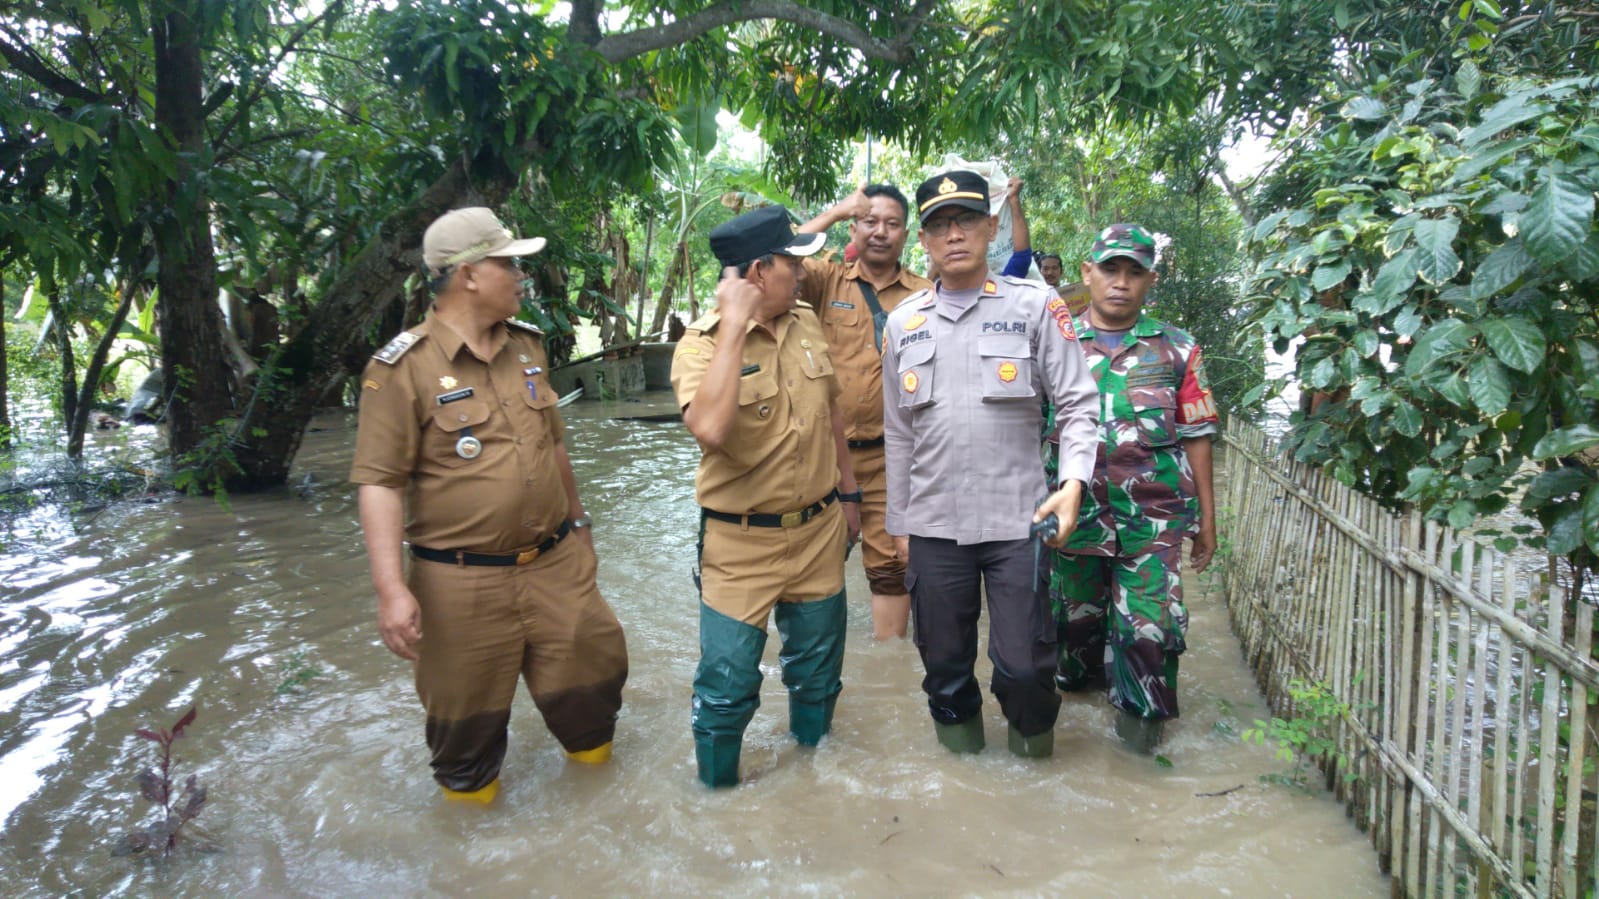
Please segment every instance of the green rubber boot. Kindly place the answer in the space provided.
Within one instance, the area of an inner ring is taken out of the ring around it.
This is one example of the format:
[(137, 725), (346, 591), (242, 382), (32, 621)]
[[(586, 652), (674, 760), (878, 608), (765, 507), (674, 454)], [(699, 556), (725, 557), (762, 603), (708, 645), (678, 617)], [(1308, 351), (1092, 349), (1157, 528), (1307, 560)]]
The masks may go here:
[(1053, 755), (1054, 743), (1054, 733), (1053, 729), (1031, 737), (1024, 737), (1015, 726), (1010, 726), (1008, 730), (1008, 748), (1015, 755), (1027, 758), (1045, 758)]
[(974, 717), (958, 724), (933, 723), (938, 742), (954, 753), (979, 753), (986, 747), (982, 722), (980, 717)]
[(767, 637), (766, 632), (715, 611), (702, 603), (700, 621), (701, 656), (693, 684), (691, 727), (695, 743), (699, 777), (709, 787), (727, 787), (738, 784), (738, 766), (742, 736), (759, 704), (760, 673), (759, 664)]
[(777, 603), (773, 616), (783, 645), (779, 657), (782, 668), (782, 678), (789, 691), (790, 730), (801, 746), (815, 746), (830, 729), (837, 698), (842, 688), (841, 680), (847, 617), (844, 591), (825, 599), (796, 603)]
[(1118, 708), (1116, 727), (1117, 735), (1126, 746), (1134, 752), (1144, 755), (1153, 755), (1163, 736), (1164, 719), (1145, 718)]
[(739, 782), (739, 765), (741, 750), (741, 737), (710, 737), (702, 738), (696, 735), (695, 746), (699, 779), (710, 788), (735, 787)]

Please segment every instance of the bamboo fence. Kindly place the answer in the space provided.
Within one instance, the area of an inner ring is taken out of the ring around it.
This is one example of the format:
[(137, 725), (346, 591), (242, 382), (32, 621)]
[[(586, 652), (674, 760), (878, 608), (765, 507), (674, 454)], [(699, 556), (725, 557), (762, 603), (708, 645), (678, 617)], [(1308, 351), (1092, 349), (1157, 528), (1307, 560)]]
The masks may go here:
[(1599, 883), (1599, 830), (1595, 824), (1598, 705), (1599, 669), (1593, 654), (1594, 604), (1591, 595), (1578, 602), (1568, 585), (1551, 587), (1545, 569), (1520, 570), (1505, 555), (1413, 514), (1398, 516), (1313, 468), (1281, 456), (1267, 436), (1235, 422), (1224, 435), (1228, 484), (1221, 503), (1230, 509), (1225, 581), (1232, 624), (1275, 716), (1293, 717), (1295, 684), (1320, 684), (1338, 698), (1341, 713), (1331, 726), (1341, 757), (1321, 759), (1326, 779), (1358, 826), (1369, 835), (1398, 896), (1589, 897)]

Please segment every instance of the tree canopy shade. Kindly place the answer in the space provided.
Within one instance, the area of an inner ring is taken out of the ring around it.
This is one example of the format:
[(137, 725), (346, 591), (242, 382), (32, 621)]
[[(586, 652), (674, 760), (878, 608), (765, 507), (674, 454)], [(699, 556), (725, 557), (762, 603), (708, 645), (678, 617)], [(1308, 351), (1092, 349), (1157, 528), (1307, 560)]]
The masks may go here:
[[(315, 406), (363, 364), (377, 340), (405, 324), (407, 291), (416, 296), (417, 248), (426, 223), (455, 205), (513, 203), (527, 223), (595, 227), (612, 202), (656, 194), (688, 110), (736, 112), (768, 142), (765, 175), (801, 203), (835, 196), (845, 143), (869, 133), (918, 153), (1038, 127), (1040, 108), (1056, 109), (1059, 128), (1086, 132), (1112, 121), (1142, 126), (1206, 109), (1226, 122), (1282, 122), (1356, 64), (1355, 48), (1415, 44), (1440, 27), (1405, 3), (1351, 0), (1333, 5), (1305, 0), (1233, 5), (1221, 13), (1172, 0), (1135, 4), (1077, 0), (1038, 5), (1026, 14), (999, 0), (734, 0), (621, 6), (590, 0), (539, 3), (335, 0), (315, 11), (280, 0), (40, 0), (10, 4), (0, 39), (0, 266), (24, 270), (49, 294), (82, 277), (156, 293), (163, 364), (174, 391), (171, 447), (183, 484), (237, 489), (282, 483)], [(216, 301), (218, 289), (271, 304), (283, 317), (283, 340), (252, 376), (234, 363)], [(589, 266), (595, 249), (554, 241), (541, 285), (564, 285), (563, 265)], [(559, 309), (534, 315), (558, 322)]]

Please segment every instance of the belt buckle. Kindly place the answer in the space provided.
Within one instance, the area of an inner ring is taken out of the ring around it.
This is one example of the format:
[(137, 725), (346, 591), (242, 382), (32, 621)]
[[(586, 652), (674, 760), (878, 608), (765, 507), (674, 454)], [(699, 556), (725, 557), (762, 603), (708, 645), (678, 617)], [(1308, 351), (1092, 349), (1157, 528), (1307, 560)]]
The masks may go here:
[(783, 513), (780, 518), (780, 526), (783, 528), (793, 528), (805, 523), (805, 518), (806, 510), (802, 509), (790, 512)]
[(516, 557), (516, 565), (520, 566), (532, 562), (542, 554), (542, 549), (535, 547), (528, 550), (518, 553)]

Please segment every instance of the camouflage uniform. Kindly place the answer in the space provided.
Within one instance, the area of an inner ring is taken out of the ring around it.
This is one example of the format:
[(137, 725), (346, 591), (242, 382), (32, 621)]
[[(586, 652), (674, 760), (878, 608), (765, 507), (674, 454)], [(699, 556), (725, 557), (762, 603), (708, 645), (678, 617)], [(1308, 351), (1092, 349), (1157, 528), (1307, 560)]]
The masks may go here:
[(1218, 421), (1197, 345), (1188, 333), (1142, 314), (1117, 348), (1102, 342), (1085, 315), (1077, 321), (1083, 349), (1100, 392), (1102, 442), (1076, 530), (1056, 558), (1049, 589), (1059, 643), (1058, 686), (1074, 691), (1102, 674), (1109, 680), (1111, 704), (1141, 718), (1177, 717), (1177, 657), (1184, 649), (1188, 616), (1182, 602), (1180, 555), (1183, 536), (1198, 532), (1199, 512), (1192, 471), (1180, 440), (1215, 434)]

